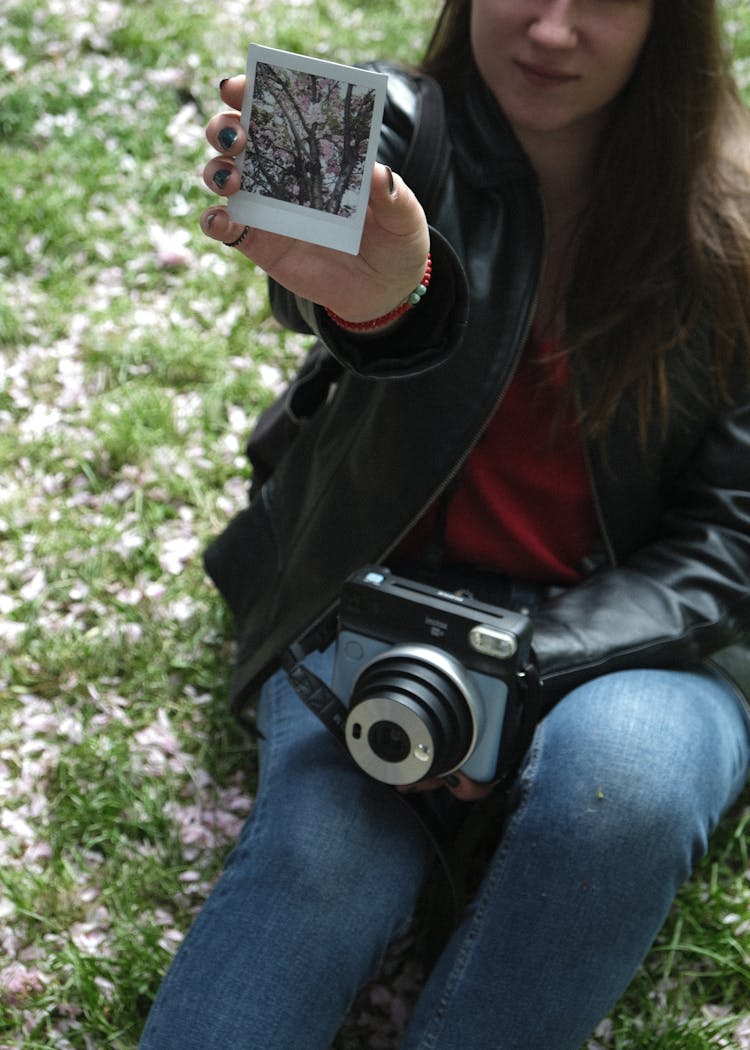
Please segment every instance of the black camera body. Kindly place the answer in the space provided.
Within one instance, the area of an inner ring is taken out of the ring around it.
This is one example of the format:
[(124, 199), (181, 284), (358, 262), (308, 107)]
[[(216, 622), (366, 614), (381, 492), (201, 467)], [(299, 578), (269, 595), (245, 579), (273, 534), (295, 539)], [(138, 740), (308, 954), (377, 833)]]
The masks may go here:
[(347, 708), (344, 733), (346, 746), (357, 764), (377, 780), (393, 785), (408, 784), (460, 770), (475, 781), (489, 782), (497, 778), (504, 728), (518, 721), (520, 676), (528, 658), (532, 634), (530, 620), (522, 614), (480, 602), (460, 593), (452, 593), (398, 576), (377, 565), (360, 571), (348, 580), (343, 589), (332, 688)]

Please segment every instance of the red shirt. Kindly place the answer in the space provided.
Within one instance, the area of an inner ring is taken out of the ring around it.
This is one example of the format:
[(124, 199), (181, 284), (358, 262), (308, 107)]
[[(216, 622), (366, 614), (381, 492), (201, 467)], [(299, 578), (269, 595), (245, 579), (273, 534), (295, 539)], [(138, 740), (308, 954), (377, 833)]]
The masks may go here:
[[(529, 341), (501, 404), (464, 466), (448, 508), (443, 541), (444, 561), (467, 563), (520, 578), (551, 583), (571, 583), (581, 579), (580, 562), (590, 551), (598, 525), (589, 481), (583, 442), (571, 409), (559, 420), (559, 406), (567, 385), (566, 358), (553, 356), (554, 344)], [(399, 557), (418, 559), (434, 527), (438, 507), (432, 506), (398, 549)]]

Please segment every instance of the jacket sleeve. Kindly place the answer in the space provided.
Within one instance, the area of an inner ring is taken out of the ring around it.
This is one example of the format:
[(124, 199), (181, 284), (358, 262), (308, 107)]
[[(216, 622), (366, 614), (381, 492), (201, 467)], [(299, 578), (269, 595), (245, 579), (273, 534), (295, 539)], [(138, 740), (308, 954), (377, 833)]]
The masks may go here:
[[(729, 646), (746, 643), (750, 637), (750, 397), (740, 404), (714, 417), (692, 455), (668, 489), (670, 497), (661, 511), (655, 538), (623, 557), (618, 565), (597, 571), (583, 582), (542, 605), (534, 616), (534, 646), (544, 683), (545, 700), (548, 704), (581, 682), (596, 675), (633, 667), (670, 667), (695, 665)], [(750, 654), (741, 659), (750, 681)]]
[[(364, 377), (377, 378), (394, 378), (413, 375), (440, 364), (461, 344), (468, 314), (468, 287), (462, 266), (452, 247), (439, 231), (430, 227), (430, 241), (433, 269), (429, 292), (414, 310), (409, 311), (398, 325), (380, 337), (372, 333), (361, 338), (336, 326), (327, 316), (323, 307), (294, 295), (274, 281), (269, 281), (269, 296), (273, 315), (285, 328), (315, 335), (345, 367)], [(390, 74), (377, 160), (399, 171), (406, 155), (416, 119), (418, 92), (418, 82), (400, 70), (380, 64), (380, 68)], [(413, 185), (414, 192), (419, 196), (419, 187)]]

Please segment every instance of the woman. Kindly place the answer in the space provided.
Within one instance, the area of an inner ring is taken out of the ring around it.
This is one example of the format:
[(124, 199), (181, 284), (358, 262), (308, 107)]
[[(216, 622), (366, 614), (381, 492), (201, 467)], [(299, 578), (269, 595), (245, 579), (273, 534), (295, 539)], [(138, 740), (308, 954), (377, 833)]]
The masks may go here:
[[(344, 579), (365, 563), (383, 562), (445, 586), (464, 584), (485, 601), (530, 610), (544, 712), (512, 790), (513, 807), (478, 889), (430, 974), (401, 1044), (402, 1050), (575, 1050), (621, 996), (717, 822), (743, 788), (750, 764), (750, 396), (750, 130), (727, 73), (715, 0), (446, 0), (425, 64), (443, 87), (451, 149), (442, 195), (427, 224), (417, 198), (397, 174), (411, 138), (418, 82), (394, 70), (361, 254), (353, 258), (233, 224), (222, 207), (208, 209), (202, 229), (268, 271), (275, 313), (286, 325), (318, 334), (341, 367), (329, 404), (309, 417), (291, 449), (206, 556), (238, 620), (239, 650), (234, 692), (238, 705), (262, 685), (258, 707), (261, 766), (257, 805), (218, 885), (189, 933), (159, 993), (143, 1037), (142, 1048), (328, 1048), (360, 985), (375, 973), (390, 941), (409, 926), (431, 858), (427, 840), (396, 793), (361, 773), (275, 670), (286, 648), (335, 606)], [(206, 168), (207, 185), (228, 196), (240, 186), (235, 160), (246, 143), (235, 111), (214, 117), (206, 133), (220, 153)], [(459, 824), (493, 788), (457, 771), (415, 785)], [(334, 658), (332, 646), (307, 658), (310, 668), (329, 679)], [(236, 111), (244, 83), (239, 77), (222, 83), (222, 99)], [(418, 305), (401, 308), (429, 267), (432, 281)]]

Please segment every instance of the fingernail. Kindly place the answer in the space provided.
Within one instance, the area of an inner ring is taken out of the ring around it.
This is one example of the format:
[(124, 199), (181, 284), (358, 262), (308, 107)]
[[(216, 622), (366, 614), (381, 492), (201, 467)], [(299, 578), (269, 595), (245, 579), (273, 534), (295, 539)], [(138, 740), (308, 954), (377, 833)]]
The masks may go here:
[(210, 212), (205, 215), (204, 220), (204, 224), (207, 229), (209, 229), (215, 220), (217, 215), (217, 212)]
[(219, 168), (213, 176), (213, 181), (220, 189), (224, 187), (232, 175), (232, 170), (227, 168)]
[(219, 133), (217, 137), (220, 145), (224, 150), (229, 150), (234, 144), (238, 137), (237, 132), (233, 127), (224, 127)]
[(453, 788), (458, 787), (460, 783), (460, 779), (457, 775), (453, 774), (448, 774), (442, 777), (443, 782), (448, 786)]
[(388, 177), (388, 187), (389, 195), (394, 196), (395, 194), (395, 185), (393, 173), (391, 167), (386, 165), (386, 169)]
[(220, 93), (223, 88), (224, 84), (228, 81), (229, 77), (225, 77), (220, 80), (219, 87), (220, 91)]

